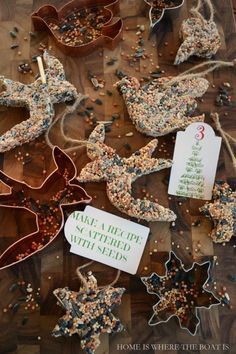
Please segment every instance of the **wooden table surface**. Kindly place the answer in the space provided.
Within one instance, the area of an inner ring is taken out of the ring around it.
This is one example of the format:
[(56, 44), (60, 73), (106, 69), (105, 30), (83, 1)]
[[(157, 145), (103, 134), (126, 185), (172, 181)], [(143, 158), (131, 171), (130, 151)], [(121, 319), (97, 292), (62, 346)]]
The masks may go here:
[[(131, 276), (123, 272), (117, 284), (127, 289), (121, 305), (115, 312), (125, 326), (126, 331), (115, 336), (102, 335), (97, 354), (136, 353), (152, 354), (157, 353), (173, 354), (194, 353), (223, 353), (223, 349), (219, 351), (207, 350), (188, 351), (162, 350), (120, 351), (117, 344), (146, 343), (152, 344), (165, 343), (230, 344), (230, 353), (236, 353), (236, 297), (235, 284), (228, 279), (228, 275), (236, 273), (234, 256), (235, 252), (233, 239), (225, 246), (213, 244), (207, 235), (211, 228), (211, 223), (199, 214), (198, 208), (204, 203), (191, 199), (179, 206), (179, 199), (174, 197), (168, 200), (166, 179), (169, 172), (165, 170), (142, 178), (134, 184), (134, 195), (143, 196), (142, 188), (158, 199), (162, 205), (169, 206), (177, 213), (178, 217), (175, 227), (171, 229), (168, 223), (150, 223), (151, 233), (136, 276)], [(32, 81), (37, 71), (37, 64), (32, 64), (34, 75), (22, 75), (17, 70), (18, 65), (23, 61), (38, 53), (39, 44), (43, 43), (47, 46), (52, 46), (52, 52), (63, 62), (68, 80), (75, 84), (79, 92), (87, 93), (91, 99), (101, 98), (104, 104), (99, 106), (88, 100), (85, 105), (93, 105), (96, 117), (100, 120), (109, 120), (113, 114), (120, 113), (120, 119), (115, 122), (106, 136), (107, 144), (115, 147), (120, 155), (127, 156), (147, 143), (151, 139), (138, 133), (129, 119), (122, 99), (113, 86), (117, 79), (114, 73), (116, 69), (121, 69), (126, 73), (140, 78), (147, 76), (158, 65), (168, 74), (178, 74), (200, 61), (194, 58), (177, 68), (172, 65), (179, 43), (178, 30), (183, 19), (187, 17), (193, 1), (187, 0), (175, 19), (162, 21), (157, 34), (147, 41), (147, 29), (144, 34), (146, 47), (153, 61), (148, 60), (129, 66), (124, 56), (133, 52), (132, 48), (137, 40), (137, 25), (144, 24), (148, 29), (148, 20), (140, 11), (141, 0), (121, 0), (121, 15), (124, 20), (124, 39), (113, 53), (108, 50), (98, 50), (86, 57), (67, 58), (55, 46), (51, 38), (45, 33), (38, 33), (36, 37), (29, 39), (28, 33), (31, 28), (30, 14), (40, 6), (44, 4), (44, 0), (0, 0), (0, 6), (0, 74), (12, 79), (26, 83)], [(51, 332), (57, 320), (64, 313), (57, 305), (52, 292), (54, 288), (68, 286), (76, 291), (80, 285), (75, 273), (76, 268), (87, 261), (81, 257), (70, 254), (69, 247), (62, 232), (52, 244), (39, 254), (16, 266), (0, 272), (0, 354), (74, 354), (81, 353), (79, 339), (76, 335), (69, 339), (51, 337)], [(172, 248), (188, 267), (195, 260), (200, 261), (217, 257), (217, 264), (213, 270), (218, 292), (225, 286), (231, 298), (232, 309), (225, 307), (213, 307), (210, 311), (202, 309), (199, 315), (202, 321), (196, 336), (192, 337), (187, 331), (180, 329), (176, 318), (172, 318), (169, 322), (150, 328), (147, 323), (152, 313), (152, 306), (158, 301), (155, 296), (148, 295), (139, 277), (163, 269), (163, 263)], [(54, 168), (50, 150), (42, 136), (35, 141), (0, 156), (0, 167), (9, 175), (38, 187)], [(226, 131), (236, 135), (236, 126), (235, 122), (236, 106), (219, 108), (214, 105), (218, 87), (224, 82), (229, 82), (232, 86), (232, 100), (236, 103), (236, 74), (230, 69), (224, 69), (207, 76), (215, 88), (211, 86), (199, 106), (199, 110), (206, 113), (206, 122), (211, 122), (209, 116), (211, 111), (219, 111), (222, 125)], [(215, 16), (222, 39), (222, 46), (215, 58), (229, 60), (236, 57), (236, 31), (231, 0), (213, 0), (216, 12)], [(0, 249), (2, 250), (16, 239), (34, 230), (34, 220), (28, 213), (0, 208)], [(38, 310), (26, 310), (22, 304), (17, 312), (11, 310), (4, 314), (2, 310), (9, 305), (18, 303), (19, 291), (10, 291), (9, 288), (18, 281), (30, 282), (35, 289), (41, 287), (41, 304)], [(81, 115), (74, 114), (67, 118), (66, 127), (67, 134), (75, 139), (87, 138), (92, 128)], [(86, 191), (93, 197), (92, 205), (110, 212), (121, 215), (110, 203), (106, 196), (104, 183), (96, 184), (86, 184)], [(11, 127), (29, 116), (27, 110), (0, 107), (0, 133), (4, 132)], [(236, 182), (235, 174), (227, 151), (223, 145), (221, 150), (217, 173), (217, 178), (225, 179), (235, 188)], [(106, 285), (116, 277), (116, 270), (95, 262), (90, 268), (98, 279), (99, 285)], [(156, 155), (162, 157), (171, 157), (173, 152), (172, 135), (158, 139), (160, 146), (165, 143), (164, 147), (157, 149)], [(85, 148), (77, 148), (69, 154), (74, 160), (79, 172), (88, 160)], [(95, 92), (87, 76), (88, 70), (106, 82), (105, 89)], [(51, 131), (50, 140), (64, 149), (69, 146), (60, 135), (59, 128), (56, 124)], [(8, 33), (15, 26), (19, 28), (20, 55), (9, 47), (14, 42)], [(32, 161), (24, 165), (17, 158), (29, 153)], [(67, 1), (52, 0), (48, 2), (59, 7)], [(100, 92), (108, 90), (112, 90), (113, 96), (100, 96)], [(56, 114), (62, 113), (66, 106), (60, 105), (56, 107)], [(198, 218), (202, 222), (198, 228), (190, 226)], [(118, 59), (113, 66), (106, 65), (110, 58)], [(195, 251), (198, 240), (203, 244), (200, 252)], [(134, 133), (132, 137), (125, 136), (129, 131)], [(22, 319), (26, 317), (28, 321), (23, 326)], [(1, 192), (7, 191), (2, 183)]]

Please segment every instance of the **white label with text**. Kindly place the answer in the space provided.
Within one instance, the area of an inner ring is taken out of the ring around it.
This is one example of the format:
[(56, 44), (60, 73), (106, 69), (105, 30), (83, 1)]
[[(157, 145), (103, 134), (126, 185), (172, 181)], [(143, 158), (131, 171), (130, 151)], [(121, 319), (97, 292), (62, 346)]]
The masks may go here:
[(150, 230), (149, 228), (95, 208), (87, 205), (83, 212), (77, 211), (73, 212), (68, 218), (65, 224), (64, 230), (66, 238), (71, 245), (71, 252), (82, 256), (102, 263), (121, 270), (131, 274), (136, 274), (144, 249)]

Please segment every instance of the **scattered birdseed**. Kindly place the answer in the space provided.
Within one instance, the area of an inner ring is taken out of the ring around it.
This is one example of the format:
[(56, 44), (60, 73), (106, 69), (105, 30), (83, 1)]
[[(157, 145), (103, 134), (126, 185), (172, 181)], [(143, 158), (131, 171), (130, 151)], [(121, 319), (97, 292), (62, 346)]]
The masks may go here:
[(215, 100), (215, 105), (220, 107), (223, 106), (231, 106), (232, 104), (232, 97), (229, 93), (227, 89), (224, 86), (226, 85), (221, 85), (218, 90), (218, 92), (217, 96)]
[(10, 31), (9, 33), (12, 38), (16, 38), (17, 37), (17, 33), (14, 31)]
[(110, 66), (114, 65), (117, 61), (119, 59), (115, 58), (111, 58), (106, 64)]
[(12, 49), (15, 49), (19, 47), (19, 44), (13, 44), (9, 47)]

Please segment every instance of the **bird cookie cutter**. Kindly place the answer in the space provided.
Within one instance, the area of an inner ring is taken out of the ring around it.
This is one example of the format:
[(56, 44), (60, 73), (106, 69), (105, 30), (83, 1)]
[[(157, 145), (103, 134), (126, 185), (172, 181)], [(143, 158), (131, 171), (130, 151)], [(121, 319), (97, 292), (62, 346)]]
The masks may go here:
[(158, 143), (155, 138), (144, 147), (134, 153), (128, 158), (121, 158), (116, 152), (116, 150), (104, 144), (105, 136), (105, 129), (103, 124), (99, 124), (90, 135), (88, 140), (87, 153), (92, 162), (89, 162), (81, 171), (77, 178), (79, 182), (92, 182), (107, 181), (107, 194), (110, 201), (118, 210), (130, 216), (148, 221), (174, 221), (176, 217), (175, 213), (169, 209), (149, 200), (136, 199), (132, 197), (132, 183), (140, 177), (172, 166), (172, 161), (168, 159), (157, 158), (153, 158), (152, 155)]
[[(119, 12), (119, 0), (72, 0), (58, 10), (53, 6), (48, 4), (41, 7), (35, 12), (31, 16), (34, 27), (36, 31), (47, 30), (52, 36), (57, 46), (67, 55), (73, 56), (80, 55), (84, 55), (88, 54), (98, 47), (106, 47), (111, 50), (113, 50), (121, 39), (122, 34), (123, 22), (121, 18), (113, 16)], [(87, 19), (88, 25), (83, 22)]]
[(148, 277), (141, 277), (141, 280), (146, 287), (149, 294), (154, 294), (158, 296), (159, 300), (153, 307), (154, 313), (149, 321), (149, 326), (154, 326), (164, 322), (168, 322), (171, 317), (177, 317), (181, 328), (187, 330), (193, 337), (196, 333), (200, 323), (200, 319), (197, 314), (197, 309), (202, 308), (210, 308), (214, 305), (220, 305), (220, 300), (210, 291), (205, 289), (205, 286), (210, 278), (211, 261), (208, 261), (201, 264), (194, 262), (191, 268), (187, 270), (184, 267), (180, 259), (171, 250), (169, 258), (165, 264), (166, 275), (160, 276), (154, 272)]
[[(53, 153), (53, 159), (57, 167), (47, 178), (40, 187), (32, 187), (24, 182), (21, 182), (6, 175), (4, 172), (0, 171), (0, 181), (12, 189), (10, 193), (5, 193), (0, 195), (0, 207), (15, 208), (22, 208), (27, 210), (35, 216), (37, 228), (35, 232), (28, 234), (11, 245), (0, 255), (0, 270), (16, 264), (42, 250), (52, 242), (58, 235), (64, 224), (64, 216), (62, 208), (69, 205), (76, 206), (82, 203), (89, 203), (91, 198), (82, 187), (79, 186), (75, 178), (77, 171), (72, 159), (59, 148), (54, 146)], [(70, 182), (74, 179), (74, 183)]]

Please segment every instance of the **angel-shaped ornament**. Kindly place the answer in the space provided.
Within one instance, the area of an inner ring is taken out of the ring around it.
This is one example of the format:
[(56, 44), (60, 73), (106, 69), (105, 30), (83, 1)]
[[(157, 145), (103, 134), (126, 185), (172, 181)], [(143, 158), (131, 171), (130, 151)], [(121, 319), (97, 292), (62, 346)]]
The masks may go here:
[(0, 76), (0, 83), (3, 89), (0, 93), (0, 105), (3, 105), (13, 107), (25, 107), (29, 110), (30, 118), (14, 126), (0, 137), (0, 152), (11, 150), (18, 146), (22, 145), (35, 139), (48, 129), (54, 117), (54, 109), (53, 105), (57, 103), (74, 101), (80, 97), (83, 98), (83, 96), (79, 94), (74, 86), (66, 80), (63, 66), (58, 59), (50, 55), (45, 51), (43, 55), (44, 62), (46, 63), (47, 67), (45, 71), (46, 83), (43, 83), (40, 76), (37, 80), (30, 84), (25, 84), (8, 79)]
[[(174, 64), (177, 65), (187, 60), (194, 55), (199, 57), (208, 59), (216, 54), (221, 45), (220, 35), (219, 34), (216, 23), (214, 21), (214, 9), (211, 0), (198, 0), (197, 6), (191, 9), (191, 17), (183, 21), (180, 31), (180, 36), (183, 40), (183, 42), (179, 48), (176, 56)], [(205, 3), (209, 10), (210, 15), (209, 19), (203, 18), (205, 17), (199, 12)]]

